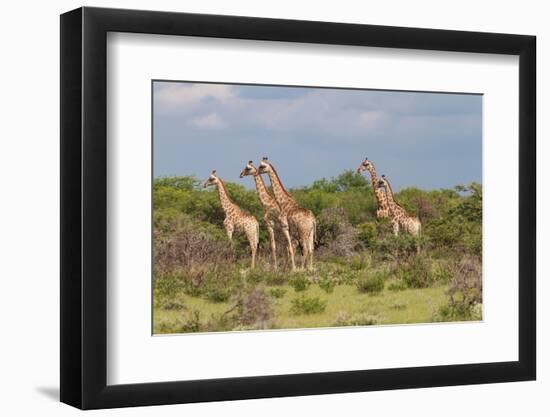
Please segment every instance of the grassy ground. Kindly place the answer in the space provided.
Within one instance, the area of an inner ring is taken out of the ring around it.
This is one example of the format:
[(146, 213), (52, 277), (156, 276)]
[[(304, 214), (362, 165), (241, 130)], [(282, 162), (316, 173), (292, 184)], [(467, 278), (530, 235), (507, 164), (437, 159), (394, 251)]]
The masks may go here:
[[(331, 293), (327, 293), (316, 284), (311, 284), (307, 290), (296, 292), (294, 288), (288, 285), (265, 287), (266, 294), (271, 294), (271, 289), (281, 294), (279, 298), (271, 297), (275, 314), (270, 328), (279, 329), (326, 327), (345, 325), (425, 323), (434, 321), (434, 312), (446, 301), (445, 286), (438, 286), (420, 289), (407, 289), (396, 291), (385, 289), (379, 294), (373, 295), (360, 293), (354, 285), (337, 285)], [(212, 302), (200, 297), (194, 297), (179, 291), (174, 293), (168, 298), (163, 298), (162, 303), (156, 301), (154, 311), (154, 333), (175, 333), (182, 332), (182, 322), (189, 322), (198, 311), (200, 315), (200, 320), (208, 320), (212, 317), (218, 317), (232, 307), (232, 302)], [(322, 302), (326, 301), (326, 308), (321, 312), (309, 314), (302, 314), (294, 312), (292, 301), (302, 296), (313, 298), (318, 297)]]

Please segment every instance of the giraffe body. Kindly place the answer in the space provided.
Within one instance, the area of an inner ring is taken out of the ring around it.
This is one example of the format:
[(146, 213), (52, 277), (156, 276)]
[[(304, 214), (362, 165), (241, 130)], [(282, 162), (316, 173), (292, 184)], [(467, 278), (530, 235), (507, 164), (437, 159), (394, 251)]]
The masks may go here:
[(264, 215), (263, 217), (268, 231), (272, 256), (273, 267), (277, 269), (277, 259), (276, 246), (275, 231), (278, 230), (283, 231), (283, 227), (280, 221), (281, 219), (281, 210), (276, 200), (269, 192), (261, 175), (250, 160), (242, 172), (241, 172), (240, 177), (252, 175), (254, 179), (258, 196), (264, 210)]
[(219, 197), (225, 216), (223, 223), (228, 239), (232, 240), (234, 232), (241, 233), (245, 235), (249, 243), (251, 252), (251, 268), (255, 267), (256, 256), (259, 240), (259, 224), (256, 218), (251, 214), (242, 209), (231, 200), (226, 189), (224, 182), (217, 176), (214, 170), (206, 182), (203, 187), (214, 185), (217, 187)]
[(391, 185), (385, 176), (383, 174), (378, 184), (385, 190), (389, 207), (389, 211), (394, 233), (397, 236), (401, 230), (406, 233), (416, 236), (420, 235), (421, 229), (421, 222), (417, 217), (408, 215), (404, 208), (402, 207), (395, 201), (393, 191)]
[(385, 190), (382, 186), (380, 186), (375, 167), (369, 159), (366, 157), (357, 170), (358, 174), (368, 169), (371, 179), (371, 181), (378, 207), (377, 212), (377, 218), (390, 218), (390, 213), (389, 206)]
[(273, 190), (274, 196), (280, 208), (281, 212), (278, 222), (282, 225), (287, 241), (287, 247), (293, 270), (295, 269), (294, 251), (291, 239), (291, 234), (296, 237), (302, 249), (302, 258), (301, 267), (303, 268), (307, 265), (308, 269), (313, 269), (313, 260), (316, 229), (316, 220), (314, 214), (310, 211), (299, 206), (286, 190), (274, 167), (264, 158), (259, 167), (260, 174), (268, 174)]

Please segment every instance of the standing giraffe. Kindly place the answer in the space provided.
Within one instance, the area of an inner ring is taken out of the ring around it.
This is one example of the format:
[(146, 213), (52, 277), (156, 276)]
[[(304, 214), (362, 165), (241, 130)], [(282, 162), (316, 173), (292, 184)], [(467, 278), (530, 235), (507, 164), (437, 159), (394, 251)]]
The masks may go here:
[(244, 232), (250, 245), (251, 253), (251, 268), (255, 268), (255, 261), (259, 238), (259, 224), (256, 218), (236, 205), (230, 198), (224, 183), (216, 174), (214, 169), (211, 174), (202, 187), (217, 186), (219, 197), (225, 216), (223, 223), (229, 240), (232, 240), (233, 231)]
[[(314, 214), (309, 210), (300, 207), (287, 191), (281, 181), (277, 172), (271, 163), (268, 162), (268, 158), (264, 157), (259, 165), (259, 174), (268, 174), (275, 198), (280, 207), (282, 213), (281, 218), (281, 224), (290, 226), (293, 232), (296, 232), (302, 251), (302, 258), (301, 267), (304, 268), (309, 259), (308, 269), (313, 269), (313, 260), (314, 244), (316, 229), (316, 220)], [(291, 242), (289, 228), (287, 228), (285, 234), (287, 238), (288, 250), (291, 260), (293, 270), (295, 269), (294, 252)]]
[(370, 172), (372, 186), (374, 191), (378, 206), (377, 213), (377, 218), (388, 218), (390, 215), (389, 207), (386, 195), (384, 188), (379, 185), (377, 174), (374, 166), (371, 161), (366, 158), (360, 165), (357, 169), (357, 173), (361, 173), (366, 170)]
[(400, 230), (400, 229), (414, 236), (419, 236), (421, 229), (421, 222), (417, 217), (408, 215), (403, 207), (402, 207), (395, 201), (393, 191), (391, 185), (384, 174), (379, 181), (379, 186), (385, 188), (394, 235), (398, 235)]
[[(281, 210), (275, 198), (269, 193), (262, 177), (259, 173), (257, 168), (254, 166), (253, 161), (249, 161), (241, 173), (240, 178), (252, 175), (254, 179), (259, 198), (264, 210), (264, 218), (269, 234), (272, 256), (273, 267), (277, 269), (276, 243), (275, 238), (275, 227), (277, 226), (284, 231), (284, 228), (280, 226)], [(288, 227), (286, 229), (288, 233)]]

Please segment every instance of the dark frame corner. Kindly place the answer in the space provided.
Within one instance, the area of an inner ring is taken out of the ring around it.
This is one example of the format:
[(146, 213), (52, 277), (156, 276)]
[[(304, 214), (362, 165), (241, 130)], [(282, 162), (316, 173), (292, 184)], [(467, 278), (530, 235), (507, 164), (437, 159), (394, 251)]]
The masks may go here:
[[(536, 378), (536, 71), (536, 38), (532, 36), (288, 20), (95, 8), (81, 8), (61, 15), (61, 310), (61, 401), (79, 408), (88, 409), (320, 394), (532, 380)], [(285, 375), (107, 386), (106, 381), (106, 235), (106, 121), (106, 36), (109, 31), (278, 41), (502, 54), (519, 55), (519, 160), (520, 164), (519, 191), (520, 201), (519, 262), (519, 361), (508, 362)]]

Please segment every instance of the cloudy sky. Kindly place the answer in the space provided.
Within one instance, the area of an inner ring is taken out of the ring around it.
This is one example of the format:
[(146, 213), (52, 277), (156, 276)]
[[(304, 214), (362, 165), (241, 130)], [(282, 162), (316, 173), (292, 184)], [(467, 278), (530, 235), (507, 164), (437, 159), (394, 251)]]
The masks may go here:
[(153, 87), (154, 176), (193, 175), (204, 180), (214, 168), (224, 180), (238, 182), (252, 189), (253, 181), (248, 178), (239, 179), (240, 172), (248, 160), (256, 161), (267, 155), (286, 185), (292, 187), (311, 184), (315, 179), (333, 177), (347, 169), (355, 169), (366, 156), (373, 161), (379, 174), (386, 174), (396, 189), (412, 186), (428, 189), (446, 188), (481, 180), (482, 95), (471, 95), (338, 89), (192, 83), (155, 81)]

